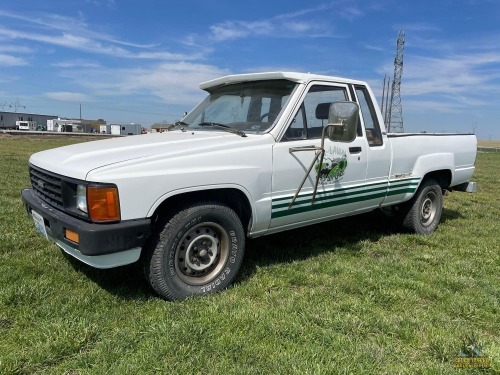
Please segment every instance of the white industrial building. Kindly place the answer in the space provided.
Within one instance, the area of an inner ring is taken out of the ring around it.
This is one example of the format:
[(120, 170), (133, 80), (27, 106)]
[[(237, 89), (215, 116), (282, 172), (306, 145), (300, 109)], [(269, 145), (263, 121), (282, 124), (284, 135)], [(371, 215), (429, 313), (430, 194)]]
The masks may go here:
[(47, 120), (55, 119), (59, 118), (57, 116), (34, 114), (30, 113), (10, 112), (4, 112), (0, 111), (0, 129), (19, 130), (19, 123), (29, 127), (29, 129), (23, 129), (26, 130), (37, 130), (37, 127), (40, 126), (47, 127)]

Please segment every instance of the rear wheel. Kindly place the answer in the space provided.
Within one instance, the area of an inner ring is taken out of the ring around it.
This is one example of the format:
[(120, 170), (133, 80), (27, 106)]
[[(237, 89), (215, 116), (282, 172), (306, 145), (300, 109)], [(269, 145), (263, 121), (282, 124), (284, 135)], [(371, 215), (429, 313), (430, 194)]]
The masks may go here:
[(407, 229), (415, 233), (427, 235), (435, 231), (441, 219), (443, 203), (443, 199), (441, 186), (434, 179), (428, 179), (423, 182), (412, 200), (407, 203), (402, 211), (403, 221), (403, 226)]
[(205, 202), (183, 208), (163, 223), (153, 238), (147, 249), (144, 265), (145, 276), (154, 290), (162, 297), (168, 300), (174, 300), (183, 299), (191, 296), (217, 292), (227, 287), (234, 279), (237, 274), (243, 259), (245, 243), (245, 234), (240, 219), (232, 209), (219, 203)]

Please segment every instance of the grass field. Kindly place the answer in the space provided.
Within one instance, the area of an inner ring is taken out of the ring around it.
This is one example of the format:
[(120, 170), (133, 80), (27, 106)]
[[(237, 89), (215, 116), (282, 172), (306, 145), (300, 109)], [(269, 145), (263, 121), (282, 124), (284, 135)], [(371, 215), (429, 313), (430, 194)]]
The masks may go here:
[[(376, 212), (248, 241), (246, 257), (237, 284), (221, 294), (174, 303), (165, 302), (156, 297), (144, 282), (136, 265), (105, 271), (90, 268), (69, 257), (35, 233), (32, 222), (22, 208), (20, 189), (28, 185), (27, 163), (30, 154), (36, 151), (80, 141), (3, 136), (0, 142), (0, 374), (211, 374), (413, 374), (498, 373), (500, 369), (500, 202), (499, 198), (500, 154), (481, 153), (478, 157), (475, 178), (480, 187), (477, 194), (454, 193), (446, 198), (442, 224), (433, 235), (425, 237), (397, 232), (388, 220)], [(472, 336), (492, 365), (489, 369), (460, 370), (454, 367), (455, 359)]]
[(498, 140), (479, 140), (478, 142), (478, 146), (483, 147), (490, 147), (499, 148), (500, 146), (500, 141)]

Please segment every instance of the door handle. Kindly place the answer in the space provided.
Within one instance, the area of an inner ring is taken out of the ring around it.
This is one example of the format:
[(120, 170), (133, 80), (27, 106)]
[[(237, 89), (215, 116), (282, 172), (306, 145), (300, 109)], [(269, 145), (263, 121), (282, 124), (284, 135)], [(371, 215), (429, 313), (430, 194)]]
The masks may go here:
[(356, 154), (361, 152), (362, 150), (362, 148), (360, 147), (349, 147), (349, 152), (352, 154)]
[(310, 146), (305, 146), (293, 147), (289, 148), (289, 153), (304, 151), (314, 151), (318, 150), (318, 147), (313, 145), (308, 145)]

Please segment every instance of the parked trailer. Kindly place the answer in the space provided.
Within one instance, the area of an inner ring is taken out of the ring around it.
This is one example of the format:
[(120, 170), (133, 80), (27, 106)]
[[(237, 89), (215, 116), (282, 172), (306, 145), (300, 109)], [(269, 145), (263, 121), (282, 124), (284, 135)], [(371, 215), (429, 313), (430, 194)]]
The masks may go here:
[(36, 128), (36, 121), (16, 121), (16, 128), (19, 130), (35, 130)]
[(122, 135), (137, 135), (141, 134), (141, 130), (142, 130), (141, 124), (131, 123), (132, 124), (128, 124), (122, 125), (121, 132)]
[(117, 124), (111, 124), (110, 127), (110, 134), (115, 135), (120, 135), (121, 133), (121, 125)]
[(132, 124), (111, 124), (110, 126), (111, 130), (111, 134), (118, 135), (136, 135), (141, 134), (141, 132), (142, 128), (140, 124), (130, 123)]

